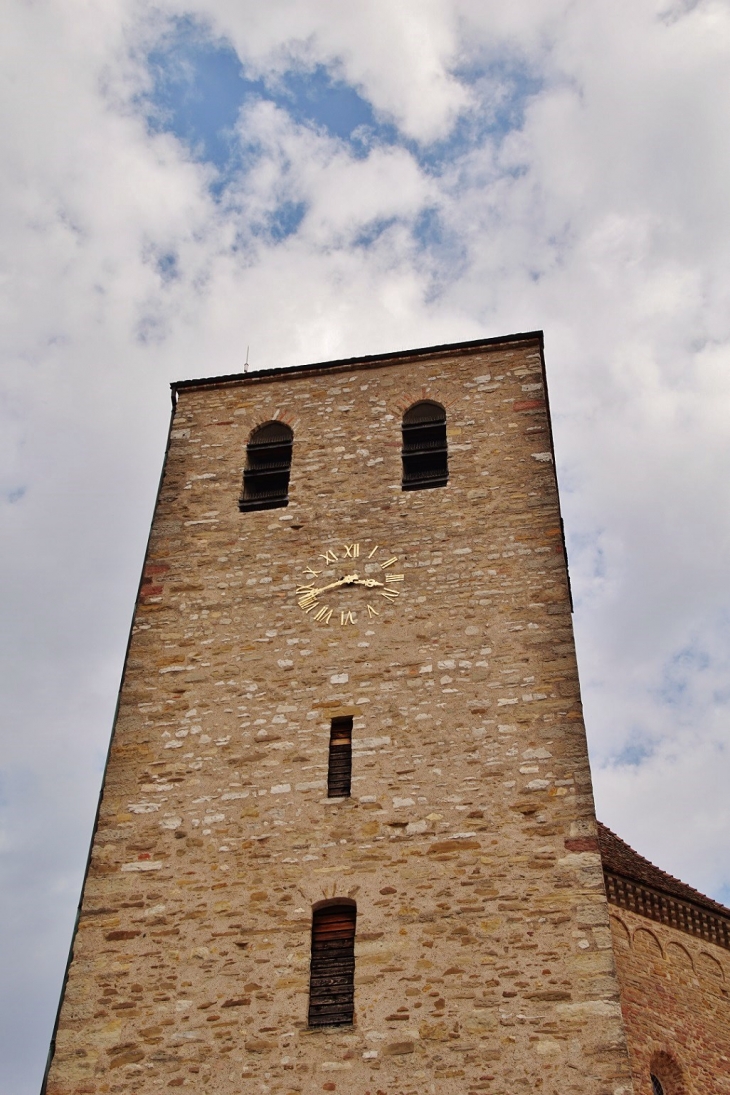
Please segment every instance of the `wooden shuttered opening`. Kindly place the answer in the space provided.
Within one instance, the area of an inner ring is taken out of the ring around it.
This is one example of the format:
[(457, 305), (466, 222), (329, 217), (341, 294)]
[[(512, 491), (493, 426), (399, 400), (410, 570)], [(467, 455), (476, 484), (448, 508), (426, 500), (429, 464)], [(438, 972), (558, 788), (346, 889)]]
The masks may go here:
[(328, 797), (342, 797), (349, 796), (351, 792), (352, 750), (352, 735), (353, 721), (352, 717), (339, 717), (332, 719), (330, 735), (328, 772)]
[(239, 509), (243, 511), (284, 507), (288, 505), (288, 490), (292, 458), (293, 432), (285, 423), (274, 421), (265, 424), (254, 431), (247, 446), (247, 457), (244, 475), (243, 494), (239, 502)]
[(426, 400), (415, 404), (404, 413), (402, 427), (403, 446), (402, 451), (403, 475), (402, 490), (418, 490), (445, 486), (448, 481), (448, 460), (446, 426), (446, 413), (443, 407), (434, 401)]
[(308, 1021), (310, 1027), (352, 1024), (354, 1015), (354, 948), (356, 917), (356, 908), (355, 904), (338, 904), (334, 903), (315, 910), (313, 915), (311, 952), (309, 1012)]

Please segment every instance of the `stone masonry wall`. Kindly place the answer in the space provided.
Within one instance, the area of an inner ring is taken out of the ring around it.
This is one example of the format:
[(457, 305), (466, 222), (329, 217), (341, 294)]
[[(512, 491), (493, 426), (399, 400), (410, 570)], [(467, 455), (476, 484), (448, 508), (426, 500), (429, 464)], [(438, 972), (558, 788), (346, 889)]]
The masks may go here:
[(620, 984), (622, 1005), (629, 1043), (636, 1095), (652, 1095), (650, 1076), (652, 1070), (661, 1081), (666, 1095), (730, 1095), (730, 1047), (728, 1040), (730, 1017), (730, 954), (716, 945), (704, 942), (668, 926), (644, 918), (628, 910), (611, 908), (611, 925)]
[[(493, 1093), (497, 1095), (630, 1095), (631, 1084), (599, 855), (538, 339), (436, 354), (181, 390), (128, 655), (101, 811), (48, 1087), (49, 1095), (150, 1092), (177, 1086), (223, 1095), (244, 1091), (376, 1095)], [(306, 1028), (312, 905), (339, 894), (357, 901), (355, 1020), (353, 1028)], [(290, 422), (295, 434), (289, 508), (241, 514), (237, 507), (250, 430), (275, 416)], [(400, 427), (403, 408), (425, 395), (447, 407), (450, 481), (444, 489), (401, 492)], [(329, 720), (340, 713), (354, 717), (352, 797), (325, 798)], [(374, 580), (401, 572), (392, 604), (379, 587), (340, 587), (324, 599), (334, 612), (328, 624), (298, 607), (296, 590), (309, 581), (331, 582), (352, 566)]]

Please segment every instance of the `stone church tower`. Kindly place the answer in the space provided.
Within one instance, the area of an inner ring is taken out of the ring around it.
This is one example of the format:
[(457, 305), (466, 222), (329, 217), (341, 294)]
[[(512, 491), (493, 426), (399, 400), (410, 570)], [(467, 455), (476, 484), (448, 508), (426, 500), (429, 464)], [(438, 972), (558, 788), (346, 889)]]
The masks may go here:
[(630, 1095), (632, 1085), (597, 834), (571, 624), (571, 606), (552, 451), (540, 333), (178, 384), (166, 461), (136, 610), (91, 856), (46, 1089), (49, 1095), (154, 1092), (180, 1087), (222, 1095), (240, 1092), (369, 1095)]

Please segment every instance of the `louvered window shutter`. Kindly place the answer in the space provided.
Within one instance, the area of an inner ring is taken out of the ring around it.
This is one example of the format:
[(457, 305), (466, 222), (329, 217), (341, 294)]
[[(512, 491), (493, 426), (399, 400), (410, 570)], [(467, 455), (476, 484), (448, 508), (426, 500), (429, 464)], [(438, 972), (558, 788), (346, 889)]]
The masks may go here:
[(351, 792), (352, 748), (352, 735), (353, 719), (349, 717), (339, 717), (333, 719), (331, 725), (329, 751), (328, 780), (328, 797), (342, 797), (349, 796)]
[(278, 421), (266, 423), (253, 432), (247, 447), (247, 457), (244, 475), (243, 494), (239, 502), (240, 511), (257, 510), (284, 507), (288, 505), (288, 490), (292, 457), (293, 432), (286, 424)]
[(446, 425), (446, 412), (441, 405), (432, 401), (422, 401), (409, 408), (404, 415), (402, 426), (403, 447), (402, 452), (403, 473), (402, 490), (419, 490), (445, 486), (448, 481), (448, 459)]
[(356, 916), (355, 904), (341, 905), (333, 904), (314, 911), (312, 929), (309, 1013), (308, 1020), (309, 1026), (352, 1025), (354, 1014), (354, 947)]

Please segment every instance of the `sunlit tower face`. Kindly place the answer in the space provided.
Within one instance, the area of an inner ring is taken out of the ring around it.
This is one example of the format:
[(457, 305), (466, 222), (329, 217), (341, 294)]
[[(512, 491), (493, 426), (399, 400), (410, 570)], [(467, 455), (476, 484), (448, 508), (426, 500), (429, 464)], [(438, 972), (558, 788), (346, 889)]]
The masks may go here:
[[(602, 1093), (628, 1083), (628, 1062), (611, 957), (575, 943), (608, 924), (573, 646), (570, 601), (544, 385), (541, 336), (535, 334), (278, 372), (180, 384), (121, 694), (113, 744), (48, 1090), (56, 1095), (194, 1085), (226, 1094), (253, 1082), (266, 1091), (439, 1091), (534, 1089)], [(577, 1077), (564, 1043), (591, 1064)]]

